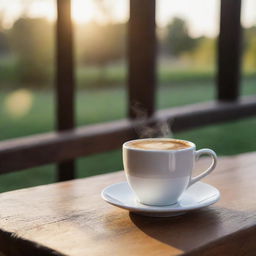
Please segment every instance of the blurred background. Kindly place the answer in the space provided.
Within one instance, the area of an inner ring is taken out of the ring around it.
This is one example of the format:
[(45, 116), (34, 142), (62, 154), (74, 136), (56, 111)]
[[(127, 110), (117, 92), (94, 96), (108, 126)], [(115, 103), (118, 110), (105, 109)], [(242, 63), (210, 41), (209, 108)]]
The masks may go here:
[[(55, 30), (56, 8), (55, 0), (0, 0), (0, 140), (4, 140), (54, 130), (54, 89)], [(126, 117), (126, 39), (129, 4), (128, 0), (73, 0), (72, 9), (75, 37), (75, 55), (77, 88), (76, 99), (77, 126), (108, 121)], [(215, 85), (216, 40), (219, 28), (219, 0), (157, 0), (158, 71), (157, 109), (211, 100), (215, 95)], [(198, 147), (210, 147), (220, 155), (229, 155), (256, 150), (256, 143), (254, 136), (256, 117), (198, 129), (187, 132), (177, 133), (172, 136), (194, 141)], [(242, 5), (243, 43), (243, 56), (242, 95), (256, 94), (256, 12), (256, 0), (243, 0)], [(2, 175), (0, 179), (0, 191), (8, 190), (48, 183), (55, 181), (54, 164), (13, 173)], [(91, 156), (77, 160), (78, 178), (122, 169), (121, 151), (116, 151)]]

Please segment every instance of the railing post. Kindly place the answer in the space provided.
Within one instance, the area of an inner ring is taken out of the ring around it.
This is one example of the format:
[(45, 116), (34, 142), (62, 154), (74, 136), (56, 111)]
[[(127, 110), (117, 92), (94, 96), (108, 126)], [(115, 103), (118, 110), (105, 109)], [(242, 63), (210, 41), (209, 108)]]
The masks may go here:
[(135, 118), (143, 112), (143, 116), (146, 117), (153, 115), (155, 108), (155, 95), (156, 73), (156, 44), (155, 21), (155, 0), (130, 0), (130, 17), (128, 27), (128, 105), (128, 114), (130, 118)]
[(221, 0), (220, 21), (220, 30), (218, 44), (218, 56), (217, 79), (217, 84), (218, 92), (217, 94), (218, 100), (224, 100), (233, 101), (238, 99), (239, 95), (240, 80), (241, 66), (241, 27), (240, 17), (241, 11), (241, 0)]
[[(59, 132), (72, 129), (74, 128), (74, 84), (75, 86), (74, 77), (73, 48), (73, 35), (71, 13), (71, 0), (57, 0), (57, 33), (56, 42), (57, 40), (56, 49), (57, 54), (56, 65), (57, 65), (56, 72), (56, 90), (57, 112), (57, 129)], [(58, 164), (58, 180), (61, 181), (70, 179), (74, 178), (75, 168), (75, 164), (73, 160), (68, 160)]]

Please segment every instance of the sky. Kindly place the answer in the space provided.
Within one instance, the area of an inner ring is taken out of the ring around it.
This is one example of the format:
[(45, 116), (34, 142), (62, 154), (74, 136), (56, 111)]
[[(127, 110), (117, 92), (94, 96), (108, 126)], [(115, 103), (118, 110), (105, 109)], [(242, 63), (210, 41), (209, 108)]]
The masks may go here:
[[(200, 35), (215, 36), (218, 32), (219, 8), (220, 0), (156, 0), (156, 12), (157, 24), (160, 26), (164, 26), (175, 16), (181, 17), (188, 21), (190, 33), (194, 36), (202, 36)], [(106, 20), (119, 21), (124, 21), (128, 19), (129, 4), (128, 0), (103, 0), (105, 6), (111, 14), (110, 16), (104, 16), (98, 7), (97, 3), (101, 0), (73, 0), (72, 5), (72, 12), (73, 20), (77, 23), (85, 23), (94, 20), (102, 22), (106, 22)], [(45, 17), (50, 20), (54, 20), (56, 16), (56, 11), (55, 0), (0, 0), (0, 15), (2, 18), (5, 27), (10, 27), (15, 20), (23, 13), (31, 17)], [(256, 24), (256, 0), (242, 0), (242, 24), (246, 27)]]

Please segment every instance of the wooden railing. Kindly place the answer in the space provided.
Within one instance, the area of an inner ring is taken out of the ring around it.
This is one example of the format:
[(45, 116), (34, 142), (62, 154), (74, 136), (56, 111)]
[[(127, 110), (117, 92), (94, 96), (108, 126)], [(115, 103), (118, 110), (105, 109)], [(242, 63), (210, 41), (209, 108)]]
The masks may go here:
[[(120, 148), (124, 141), (135, 138), (137, 128), (143, 124), (152, 125), (163, 120), (171, 121), (173, 131), (179, 131), (196, 127), (256, 115), (256, 97), (239, 97), (241, 52), (241, 26), (240, 22), (241, 0), (221, 0), (220, 31), (218, 43), (217, 92), (217, 100), (213, 102), (203, 103), (163, 110), (155, 112), (156, 72), (156, 45), (155, 22), (155, 0), (130, 0), (130, 15), (128, 31), (128, 99), (128, 118), (124, 120), (75, 128), (74, 111), (74, 95), (75, 89), (73, 55), (73, 38), (71, 16), (71, 0), (57, 0), (57, 48), (56, 103), (57, 108), (56, 132), (37, 135), (0, 142), (0, 173), (6, 173), (49, 163), (58, 163), (58, 181), (75, 178), (74, 158)], [(136, 115), (133, 106), (137, 102), (145, 112), (147, 118), (142, 120), (135, 119)]]
[[(75, 125), (75, 117), (74, 96), (75, 87), (74, 74), (73, 49), (73, 32), (72, 28), (71, 7), (71, 0), (57, 0), (57, 18), (56, 43), (57, 41), (56, 50), (56, 62), (57, 66), (56, 71), (56, 86), (57, 118), (56, 127), (58, 132), (61, 132), (74, 129)], [(58, 163), (58, 180), (66, 180), (74, 178), (75, 168), (73, 160), (69, 160), (63, 159), (63, 161)]]

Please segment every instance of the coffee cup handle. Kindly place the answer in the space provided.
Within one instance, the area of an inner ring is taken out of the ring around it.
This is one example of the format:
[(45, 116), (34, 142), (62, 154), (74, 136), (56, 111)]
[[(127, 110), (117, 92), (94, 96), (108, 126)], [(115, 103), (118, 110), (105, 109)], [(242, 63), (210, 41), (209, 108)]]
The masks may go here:
[(203, 178), (204, 177), (211, 173), (215, 168), (217, 163), (217, 156), (215, 152), (213, 150), (209, 149), (201, 149), (195, 152), (195, 160), (197, 161), (200, 157), (202, 155), (208, 155), (212, 158), (212, 162), (209, 168), (202, 173), (195, 177), (191, 177), (188, 187), (192, 185)]

